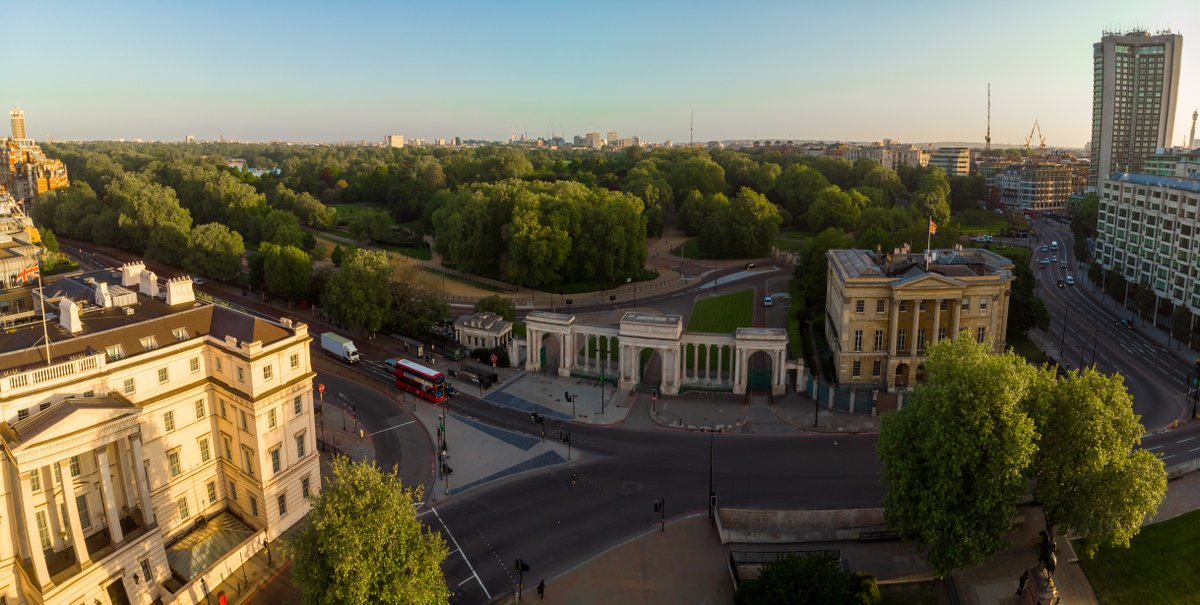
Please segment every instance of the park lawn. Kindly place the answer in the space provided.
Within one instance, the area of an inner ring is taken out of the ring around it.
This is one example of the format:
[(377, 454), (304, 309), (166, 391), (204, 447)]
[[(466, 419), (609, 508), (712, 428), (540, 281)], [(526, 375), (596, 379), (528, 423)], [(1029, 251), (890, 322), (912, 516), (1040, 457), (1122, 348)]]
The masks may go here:
[(1137, 605), (1150, 604), (1160, 605), (1194, 603), (1200, 591), (1200, 575), (1195, 573), (1193, 562), (1200, 558), (1200, 511), (1194, 511), (1170, 520), (1143, 527), (1138, 535), (1132, 539), (1130, 548), (1104, 548), (1092, 558), (1085, 558), (1080, 551), (1080, 563), (1100, 602), (1108, 605), (1133, 604)]
[[(436, 284), (438, 279), (444, 278), (444, 279), (461, 283), (482, 290), (495, 293), (511, 293), (510, 291), (502, 289), (480, 282), (475, 281), (451, 274), (433, 270), (425, 267), (420, 268), (431, 277), (430, 284)], [(435, 290), (437, 286), (433, 286)]]
[(1009, 338), (1008, 344), (1016, 353), (1027, 360), (1027, 361), (1036, 365), (1040, 365), (1047, 362), (1047, 358), (1044, 352), (1037, 347), (1032, 341), (1027, 338), (1018, 338)]
[(803, 241), (784, 238), (776, 238), (773, 245), (780, 250), (802, 250), (805, 245)]
[[(611, 282), (599, 281), (575, 282), (544, 287), (543, 291), (561, 294), (574, 294), (596, 292), (614, 289), (627, 284), (624, 278)], [(632, 283), (651, 281), (659, 276), (658, 272), (643, 269), (640, 274), (629, 276)]]
[(754, 323), (754, 290), (743, 290), (717, 297), (699, 300), (695, 303), (686, 327), (687, 332), (731, 333), (740, 327), (752, 327)]
[(882, 598), (881, 605), (924, 605), (937, 602), (936, 591), (933, 580), (923, 582), (916, 582), (892, 584), (880, 584), (879, 587)]
[(401, 246), (393, 244), (383, 243), (376, 244), (376, 246), (383, 249), (401, 254), (413, 258), (427, 261), (432, 259), (431, 250), (426, 246), (415, 247), (409, 246)]

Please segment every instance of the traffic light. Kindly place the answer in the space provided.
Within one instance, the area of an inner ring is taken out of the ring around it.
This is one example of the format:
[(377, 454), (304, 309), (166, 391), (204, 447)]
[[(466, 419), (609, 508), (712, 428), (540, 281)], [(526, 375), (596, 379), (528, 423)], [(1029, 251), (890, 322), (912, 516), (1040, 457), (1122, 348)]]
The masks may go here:
[(514, 567), (514, 571), (520, 573), (530, 571), (529, 565), (521, 558), (517, 557), (515, 561)]
[(661, 510), (661, 501), (659, 500), (655, 500), (654, 503), (654, 512), (659, 513)]

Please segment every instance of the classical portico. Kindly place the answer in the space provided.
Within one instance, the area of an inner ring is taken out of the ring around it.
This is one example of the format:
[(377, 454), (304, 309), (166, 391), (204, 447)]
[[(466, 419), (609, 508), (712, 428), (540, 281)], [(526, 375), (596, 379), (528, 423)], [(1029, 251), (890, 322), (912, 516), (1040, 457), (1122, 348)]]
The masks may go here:
[[(71, 398), (58, 403), (41, 413), (15, 423), (0, 423), (0, 440), (9, 469), (19, 482), (18, 499), (13, 503), (21, 521), (14, 527), (23, 565), (44, 596), (89, 570), (97, 561), (122, 549), (129, 540), (148, 535), (147, 528), (155, 524), (144, 461), (137, 406), (117, 395), (103, 397)], [(108, 540), (85, 537), (88, 530), (106, 532)], [(89, 550), (88, 541), (104, 544), (96, 553)], [(47, 551), (54, 553), (55, 568), (49, 564)], [(122, 525), (123, 518), (134, 533), (128, 535)], [(73, 558), (63, 556), (69, 545)], [(79, 483), (87, 474), (93, 480)]]
[(643, 351), (651, 351), (650, 356), (659, 355), (662, 364), (661, 393), (672, 396), (689, 387), (713, 390), (729, 390), (737, 394), (746, 393), (750, 368), (755, 353), (763, 353), (769, 367), (770, 388), (775, 395), (785, 391), (787, 334), (785, 330), (769, 328), (740, 328), (733, 334), (692, 333), (683, 331), (683, 318), (678, 315), (626, 312), (617, 326), (588, 325), (577, 322), (574, 315), (534, 311), (526, 317), (528, 352), (526, 371), (535, 372), (542, 368), (542, 340), (547, 337), (555, 338), (560, 346), (558, 359), (546, 359), (546, 363), (553, 363), (561, 377), (579, 374), (610, 379), (615, 377), (619, 389), (634, 389), (643, 383), (647, 364), (643, 360)]

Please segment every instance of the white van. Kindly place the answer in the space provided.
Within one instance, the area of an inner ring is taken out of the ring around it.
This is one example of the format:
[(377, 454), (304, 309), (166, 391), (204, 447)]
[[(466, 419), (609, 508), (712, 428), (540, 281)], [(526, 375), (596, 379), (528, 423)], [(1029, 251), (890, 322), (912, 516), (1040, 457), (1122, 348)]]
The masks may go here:
[(1058, 249), (1058, 243), (1056, 240), (1051, 242), (1051, 250), (1056, 252)]

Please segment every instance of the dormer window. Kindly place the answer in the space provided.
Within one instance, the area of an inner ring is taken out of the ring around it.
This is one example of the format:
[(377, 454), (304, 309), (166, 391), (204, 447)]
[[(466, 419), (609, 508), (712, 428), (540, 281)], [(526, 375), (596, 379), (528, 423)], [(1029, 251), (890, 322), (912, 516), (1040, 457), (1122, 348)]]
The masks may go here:
[(118, 344), (106, 347), (107, 362), (113, 362), (125, 358), (125, 353), (122, 346)]
[(159, 346), (157, 340), (155, 336), (151, 336), (140, 339), (141, 346), (143, 347), (145, 351), (150, 351), (158, 348)]
[(175, 338), (178, 342), (182, 342), (187, 340), (190, 338), (190, 334), (186, 328), (177, 328), (172, 331)]

